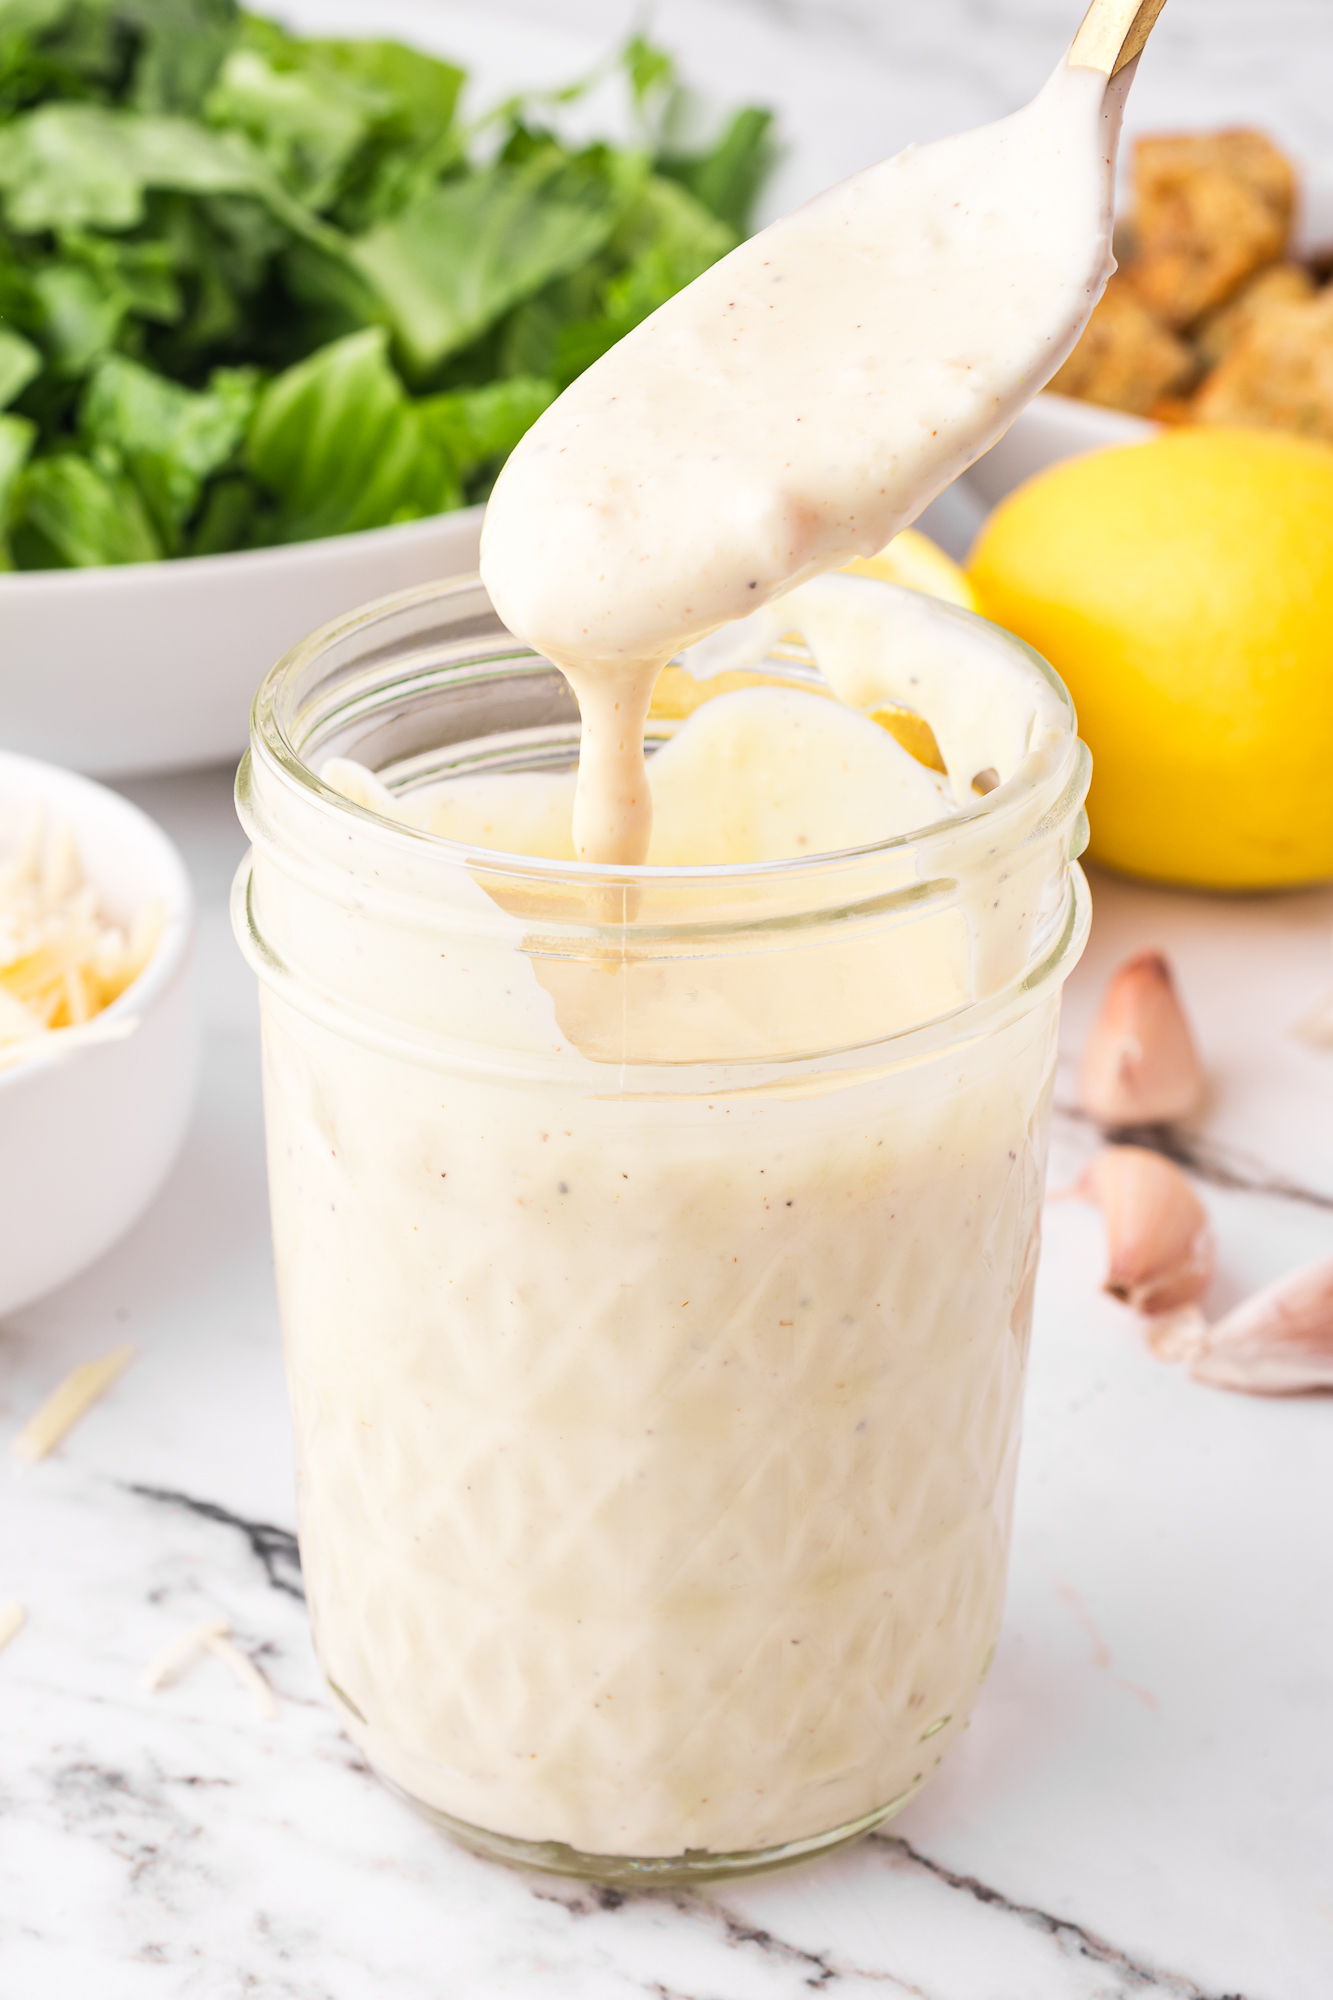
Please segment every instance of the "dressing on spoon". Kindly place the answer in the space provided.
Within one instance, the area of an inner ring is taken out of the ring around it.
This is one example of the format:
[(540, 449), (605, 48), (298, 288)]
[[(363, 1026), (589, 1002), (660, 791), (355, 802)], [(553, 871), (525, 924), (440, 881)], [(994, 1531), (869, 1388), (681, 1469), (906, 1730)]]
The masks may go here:
[(641, 324), (567, 389), (524, 437), (503, 469), (488, 506), (481, 543), (481, 575), (506, 626), (565, 671), (578, 699), (583, 723), (572, 838), (578, 859), (615, 865), (643, 863), (652, 833), (652, 804), (643, 751), (643, 726), (657, 674), (677, 651), (819, 573), (878, 550), (998, 438), (1072, 351), (1115, 265), (1110, 250), (1115, 151), (1134, 56), (1160, 5), (1097, 0), (1071, 50), (1031, 105), (995, 124), (906, 151), (839, 184), (740, 246)]

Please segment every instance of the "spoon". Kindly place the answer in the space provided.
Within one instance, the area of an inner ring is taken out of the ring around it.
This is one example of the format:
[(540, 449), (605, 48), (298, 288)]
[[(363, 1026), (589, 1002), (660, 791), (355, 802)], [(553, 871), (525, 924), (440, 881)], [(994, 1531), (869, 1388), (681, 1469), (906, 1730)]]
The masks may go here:
[(1093, 0), (1069, 52), (1068, 60), (1070, 67), (1085, 67), (1099, 70), (1111, 80), (1140, 55), (1166, 0)]
[(1118, 127), (1135, 60), (1164, 0), (1094, 0), (1073, 44), (1033, 103), (992, 125), (906, 150), (850, 178), (739, 246), (627, 335), (562, 394), (519, 443), (497, 480), (484, 522), (480, 567), (498, 613), (510, 629), (565, 671), (579, 701), (583, 727), (573, 844), (582, 861), (641, 863), (651, 832), (651, 801), (641, 742), (656, 674), (680, 650), (822, 573), (879, 550), (998, 438), (1072, 351), (1115, 266), (1110, 246)]

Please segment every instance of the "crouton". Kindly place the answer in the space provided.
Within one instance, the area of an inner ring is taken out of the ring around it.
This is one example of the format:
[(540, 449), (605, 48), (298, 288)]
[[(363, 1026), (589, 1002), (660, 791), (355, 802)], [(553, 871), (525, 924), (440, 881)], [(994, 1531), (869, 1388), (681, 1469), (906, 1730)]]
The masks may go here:
[(1211, 134), (1150, 136), (1137, 141), (1134, 159), (1136, 257), (1133, 276), (1143, 298), (1172, 328), (1183, 328), (1230, 299), (1255, 272), (1284, 258), (1295, 200), (1295, 174), (1288, 159), (1260, 132), (1236, 129)]
[(1055, 392), (1142, 415), (1163, 395), (1189, 384), (1195, 371), (1192, 353), (1143, 302), (1127, 274), (1117, 273), (1111, 280), (1077, 346), (1048, 385)]
[(1196, 423), (1272, 429), (1333, 442), (1333, 290), (1327, 290), (1304, 302), (1273, 306), (1252, 321), (1205, 382), (1191, 404)]
[(1283, 263), (1268, 267), (1252, 278), (1228, 304), (1205, 316), (1195, 332), (1195, 346), (1205, 370), (1215, 367), (1256, 320), (1274, 307), (1306, 302), (1315, 296), (1316, 288), (1310, 273), (1299, 265)]

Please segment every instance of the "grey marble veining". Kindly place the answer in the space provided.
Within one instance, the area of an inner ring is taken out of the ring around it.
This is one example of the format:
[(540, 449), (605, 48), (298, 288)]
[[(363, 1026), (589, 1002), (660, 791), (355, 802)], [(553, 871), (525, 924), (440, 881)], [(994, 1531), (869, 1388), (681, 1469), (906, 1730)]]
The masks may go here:
[[(269, 1526), (134, 1492), (82, 1470), (49, 1468), (38, 1503), (48, 1554), (63, 1554), (54, 1593), (31, 1587), (35, 1631), (5, 1673), (7, 1704), (36, 1723), (22, 1769), (6, 1774), (0, 1987), (6, 1994), (94, 1992), (111, 2000), (155, 1992), (214, 2000), (255, 1992), (309, 2000), (496, 1992), (783, 1999), (814, 1991), (849, 1996), (879, 1992), (958, 2000), (983, 1992), (1104, 1999), (1223, 2000), (1241, 1994), (1073, 1915), (938, 1858), (928, 1839), (891, 1830), (804, 1873), (703, 1895), (625, 1893), (507, 1872), (455, 1851), (381, 1789), (339, 1733), (319, 1690), (287, 1552), (274, 1564)], [(213, 1661), (158, 1696), (138, 1690), (143, 1648), (186, 1622), (224, 1614), (280, 1695), (280, 1723), (257, 1722), (242, 1692)], [(1246, 1988), (1245, 1998), (1300, 1990), (1275, 1984)]]

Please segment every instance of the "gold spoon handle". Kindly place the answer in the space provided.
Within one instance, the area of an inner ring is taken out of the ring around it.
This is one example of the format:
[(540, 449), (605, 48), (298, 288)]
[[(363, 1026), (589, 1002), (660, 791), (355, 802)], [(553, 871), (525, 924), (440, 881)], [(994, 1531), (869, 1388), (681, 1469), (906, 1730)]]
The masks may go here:
[(1110, 79), (1140, 54), (1166, 0), (1093, 0), (1071, 47), (1068, 59), (1069, 65), (1100, 70)]

